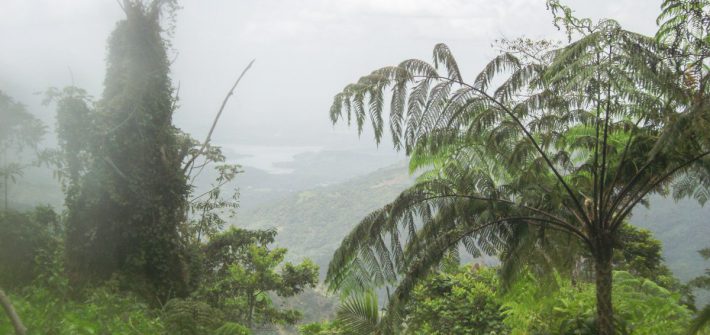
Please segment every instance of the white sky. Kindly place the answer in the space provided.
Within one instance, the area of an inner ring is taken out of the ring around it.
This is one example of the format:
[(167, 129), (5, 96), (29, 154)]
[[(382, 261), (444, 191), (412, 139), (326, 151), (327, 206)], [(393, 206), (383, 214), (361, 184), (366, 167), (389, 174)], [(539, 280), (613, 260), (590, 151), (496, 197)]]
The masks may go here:
[[(489, 46), (498, 37), (566, 38), (553, 27), (544, 0), (224, 0), (184, 0), (178, 14), (174, 45), (177, 57), (172, 69), (175, 84), (180, 83), (181, 108), (175, 116), (175, 124), (200, 138), (204, 136), (226, 91), (243, 67), (254, 57), (257, 62), (239, 86), (236, 98), (231, 101), (215, 135), (216, 142), (224, 144), (312, 146), (329, 148), (362, 147), (376, 150), (369, 134), (358, 140), (354, 130), (343, 125), (334, 127), (330, 124), (328, 112), (333, 95), (349, 83), (381, 66), (392, 65), (409, 58), (430, 59), (432, 47), (439, 42), (447, 43), (457, 57), (463, 71), (471, 78), (495, 53)], [(0, 0), (0, 89), (29, 106), (32, 111), (48, 120), (53, 120), (53, 111), (39, 106), (41, 98), (32, 93), (54, 86), (59, 87), (71, 84), (70, 68), (75, 83), (97, 97), (101, 94), (104, 71), (105, 42), (116, 21), (123, 17), (116, 0)], [(578, 16), (595, 18), (608, 17), (618, 20), (627, 29), (653, 35), (660, 1), (638, 0), (566, 1), (574, 8)], [(390, 150), (386, 143), (379, 151)]]

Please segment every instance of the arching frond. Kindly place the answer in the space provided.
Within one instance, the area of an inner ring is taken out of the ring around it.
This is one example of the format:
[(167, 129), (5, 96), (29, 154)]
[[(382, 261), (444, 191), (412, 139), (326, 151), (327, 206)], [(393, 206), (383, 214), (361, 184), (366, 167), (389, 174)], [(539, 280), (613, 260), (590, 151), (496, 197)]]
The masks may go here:
[(701, 330), (703, 330), (710, 322), (710, 304), (701, 310), (693, 321), (689, 329), (688, 334), (692, 335), (699, 334)]
[(376, 294), (370, 291), (364, 293), (350, 296), (343, 301), (338, 308), (336, 318), (341, 324), (343, 329), (352, 334), (378, 334), (379, 328), (380, 313)]

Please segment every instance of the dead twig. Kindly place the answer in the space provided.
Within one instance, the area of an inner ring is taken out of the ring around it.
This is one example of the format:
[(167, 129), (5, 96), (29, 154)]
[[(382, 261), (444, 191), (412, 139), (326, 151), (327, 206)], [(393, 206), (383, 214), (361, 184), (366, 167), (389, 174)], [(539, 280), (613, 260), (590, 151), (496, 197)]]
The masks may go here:
[(211, 137), (228, 101), (233, 94), (237, 86), (245, 74), (251, 67), (255, 60), (252, 60), (246, 67), (242, 72), (228, 93), (225, 97), (208, 133), (206, 138), (201, 147), (199, 151), (193, 155), (183, 168), (183, 173), (188, 172), (187, 175), (191, 173), (196, 159), (205, 153), (205, 150), (209, 144)]

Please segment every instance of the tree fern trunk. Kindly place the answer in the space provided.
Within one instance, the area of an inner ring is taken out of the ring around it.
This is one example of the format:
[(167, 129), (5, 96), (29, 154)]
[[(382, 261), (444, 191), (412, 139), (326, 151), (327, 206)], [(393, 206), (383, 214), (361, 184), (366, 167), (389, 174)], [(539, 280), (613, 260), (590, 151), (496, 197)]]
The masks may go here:
[(597, 319), (598, 335), (614, 335), (614, 329), (612, 299), (612, 264), (611, 259), (612, 251), (609, 247), (608, 250), (601, 251), (595, 262), (596, 278)]

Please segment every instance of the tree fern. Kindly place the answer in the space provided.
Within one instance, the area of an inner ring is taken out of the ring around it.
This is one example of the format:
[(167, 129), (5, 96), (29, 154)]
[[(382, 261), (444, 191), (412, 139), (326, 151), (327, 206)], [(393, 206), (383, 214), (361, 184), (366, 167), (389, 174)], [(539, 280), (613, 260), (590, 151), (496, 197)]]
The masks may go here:
[(163, 315), (167, 330), (172, 334), (188, 335), (209, 333), (215, 330), (223, 321), (223, 316), (220, 311), (203, 302), (190, 300), (176, 299), (172, 299), (164, 306)]
[(214, 331), (214, 335), (250, 335), (251, 331), (246, 327), (240, 324), (232, 322), (228, 322), (218, 328)]
[[(701, 126), (685, 126), (706, 122), (706, 110), (694, 105), (682, 71), (678, 71), (671, 48), (655, 39), (622, 29), (614, 20), (603, 20), (596, 24), (572, 16), (570, 10), (553, 0), (549, 2), (558, 23), (580, 38), (562, 48), (549, 50), (531, 60), (517, 52), (505, 52), (488, 63), (470, 83), (463, 77), (448, 46), (435, 45), (433, 65), (417, 59), (375, 71), (347, 87), (335, 97), (330, 113), (334, 123), (354, 111), (360, 132), (368, 117), (379, 142), (385, 120), (383, 95), (391, 88), (390, 128), (396, 148), (402, 148), (412, 157), (410, 170), (424, 170), (417, 183), (385, 207), (370, 214), (346, 237), (330, 263), (327, 279), (332, 288), (394, 284), (398, 287), (389, 303), (387, 319), (394, 319), (416, 283), (438, 264), (444, 254), (462, 245), (474, 255), (522, 255), (518, 251), (531, 249), (540, 239), (525, 236), (543, 236), (549, 232), (570, 236), (593, 260), (599, 293), (597, 321), (600, 334), (613, 334), (611, 296), (611, 260), (619, 228), (637, 204), (642, 203), (649, 193), (663, 193), (685, 174), (707, 175), (708, 140)], [(699, 194), (696, 187), (704, 184), (688, 182), (676, 195)]]

